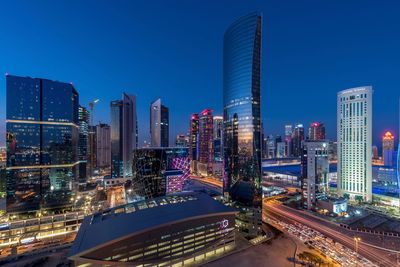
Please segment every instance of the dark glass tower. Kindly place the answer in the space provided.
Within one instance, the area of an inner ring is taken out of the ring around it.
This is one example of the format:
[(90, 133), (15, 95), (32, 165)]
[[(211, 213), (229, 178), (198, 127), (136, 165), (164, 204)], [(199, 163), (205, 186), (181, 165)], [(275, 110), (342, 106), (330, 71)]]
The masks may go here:
[(85, 183), (87, 179), (87, 172), (86, 167), (87, 169), (88, 151), (88, 144), (89, 122), (89, 113), (87, 109), (85, 107), (79, 106), (79, 136), (78, 149), (79, 171), (79, 182), (81, 183)]
[(6, 79), (7, 97), (7, 183), (7, 212), (25, 212), (51, 208), (58, 208), (70, 206), (73, 184), (77, 179), (79, 126), (78, 117), (79, 98), (77, 92), (72, 84), (38, 78), (20, 77), (8, 75)]
[(261, 46), (261, 15), (257, 13), (251, 13), (239, 19), (230, 26), (224, 35), (223, 70), (224, 139), (224, 160), (225, 164), (224, 185), (224, 192), (229, 192), (232, 198), (248, 205), (261, 206), (261, 127), (260, 90)]
[(198, 143), (199, 135), (199, 115), (197, 114), (192, 114), (190, 122), (190, 127), (189, 132), (190, 130), (189, 143), (189, 156), (190, 160), (198, 160), (199, 156), (199, 147)]
[(151, 147), (169, 147), (169, 109), (165, 106), (161, 104), (161, 99), (159, 98), (151, 103), (150, 110), (150, 125)]
[(135, 96), (124, 93), (122, 100), (112, 101), (110, 105), (111, 111), (111, 171), (112, 177), (132, 177), (132, 156), (133, 150), (137, 148), (138, 140), (137, 115), (136, 114), (136, 98)]

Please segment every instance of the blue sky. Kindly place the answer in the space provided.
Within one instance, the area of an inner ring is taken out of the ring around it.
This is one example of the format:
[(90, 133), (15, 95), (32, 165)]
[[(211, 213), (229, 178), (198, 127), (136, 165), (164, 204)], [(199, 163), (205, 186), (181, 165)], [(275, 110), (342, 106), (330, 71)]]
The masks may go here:
[[(0, 72), (23, 76), (40, 77), (74, 83), (80, 95), (81, 104), (85, 106), (94, 98), (100, 98), (100, 102), (96, 108), (95, 121), (109, 122), (109, 101), (120, 98), (123, 91), (137, 95), (140, 143), (149, 139), (149, 104), (158, 96), (170, 109), (170, 125), (171, 141), (177, 133), (187, 132), (190, 114), (211, 107), (217, 115), (222, 113), (222, 40), (225, 29), (238, 17), (255, 10), (263, 12), (262, 87), (262, 114), (266, 134), (281, 134), (285, 123), (322, 121), (326, 124), (329, 138), (336, 138), (336, 92), (346, 88), (371, 84), (374, 89), (374, 138), (375, 144), (386, 129), (398, 130), (398, 101), (400, 90), (400, 1), (319, 1), (288, 1), (182, 1), (61, 1), (4, 1), (0, 10)], [(1, 135), (0, 144), (4, 144), (5, 98), (5, 77), (0, 75), (0, 129)]]

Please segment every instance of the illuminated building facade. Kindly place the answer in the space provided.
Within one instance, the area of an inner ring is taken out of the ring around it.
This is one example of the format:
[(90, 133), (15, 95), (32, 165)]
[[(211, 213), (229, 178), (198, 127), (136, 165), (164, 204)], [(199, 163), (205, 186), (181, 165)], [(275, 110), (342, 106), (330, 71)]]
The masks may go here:
[(111, 165), (111, 139), (110, 141), (111, 131), (110, 126), (106, 124), (100, 124), (96, 126), (96, 155), (97, 167), (102, 168), (109, 168)]
[(6, 124), (7, 132), (6, 137), (7, 149), (7, 212), (21, 212), (36, 211), (42, 209), (55, 209), (68, 207), (72, 205), (71, 200), (74, 184), (78, 180), (78, 176), (79, 110), (79, 98), (77, 92), (72, 84), (38, 78), (22, 77), (6, 75), (7, 101)]
[(342, 196), (346, 194), (352, 199), (362, 198), (365, 201), (372, 201), (372, 105), (372, 86), (353, 88), (342, 91), (337, 94), (337, 134), (338, 142), (337, 146), (338, 150), (338, 193)]
[(172, 169), (174, 170), (167, 170), (164, 172), (166, 187), (166, 195), (182, 192), (183, 188), (183, 172), (182, 170), (178, 170)]
[(214, 131), (213, 135), (214, 143), (213, 145), (214, 149), (214, 160), (215, 162), (219, 162), (223, 161), (223, 117), (221, 116), (214, 116), (213, 119), (213, 123)]
[(150, 110), (150, 125), (151, 147), (169, 147), (169, 109), (165, 106), (161, 104), (161, 99), (159, 98), (151, 103)]
[[(261, 56), (261, 25), (262, 19), (260, 14), (256, 13), (251, 13), (235, 21), (227, 30), (224, 35), (223, 54), (223, 89), (224, 119), (224, 160), (225, 164), (224, 171), (224, 192), (231, 192), (231, 197), (251, 205), (253, 205), (254, 197), (261, 196), (261, 107), (260, 97), (261, 89), (260, 84)], [(241, 190), (232, 190), (232, 188), (242, 182), (249, 183), (253, 191), (249, 196), (240, 196), (233, 193), (233, 191), (238, 192)]]
[(188, 147), (189, 145), (189, 136), (182, 134), (178, 134), (176, 137), (175, 146), (178, 147)]
[(317, 206), (317, 201), (320, 199), (325, 198), (329, 190), (329, 182), (328, 178), (329, 172), (329, 143), (320, 141), (304, 141), (303, 152), (301, 159), (301, 177), (302, 197), (303, 207), (309, 209), (315, 209)]
[(124, 205), (85, 217), (69, 254), (69, 259), (74, 260), (74, 266), (199, 266), (209, 260), (232, 250), (235, 246), (235, 210), (224, 205), (205, 194), (199, 193), (182, 193)]
[(395, 155), (394, 156), (395, 150), (394, 152), (395, 142), (395, 138), (393, 134), (389, 131), (387, 131), (382, 138), (382, 152), (383, 162), (385, 166), (394, 166), (395, 164), (393, 160)]
[(295, 157), (301, 157), (303, 149), (302, 148), (302, 144), (305, 139), (304, 130), (303, 124), (296, 124), (294, 130), (292, 134), (292, 143), (291, 141), (292, 147), (292, 155)]
[(319, 122), (314, 122), (310, 124), (310, 125), (308, 137), (309, 140), (316, 141), (322, 141), (326, 139), (325, 131), (325, 127), (323, 123)]
[(199, 115), (197, 114), (192, 114), (190, 122), (190, 128), (189, 147), (189, 156), (192, 161), (200, 159), (199, 158), (199, 146), (198, 142), (199, 134)]
[(207, 168), (208, 175), (212, 173), (212, 164), (214, 161), (214, 157), (213, 140), (214, 142), (213, 133), (214, 132), (212, 111), (210, 109), (206, 109), (200, 113), (199, 122), (199, 162), (205, 165)]
[(292, 140), (293, 126), (291, 125), (285, 125), (285, 157), (291, 157), (292, 155)]
[(138, 142), (137, 114), (136, 111), (136, 96), (123, 93), (123, 100), (112, 101), (110, 106), (111, 110), (111, 171), (112, 177), (128, 177), (132, 176), (132, 152), (137, 148)]
[[(142, 148), (134, 151), (133, 156), (133, 169), (132, 184), (135, 195), (139, 198), (152, 198), (162, 196), (166, 194), (166, 185), (164, 172), (173, 169), (178, 169), (181, 167), (188, 167), (184, 163), (188, 156), (188, 148)], [(187, 172), (182, 172), (182, 180), (185, 173)], [(181, 158), (181, 161), (177, 160)]]
[(85, 107), (79, 106), (79, 138), (78, 149), (79, 171), (79, 182), (82, 183), (86, 183), (87, 177), (87, 166), (88, 152), (89, 118), (89, 113), (87, 109)]

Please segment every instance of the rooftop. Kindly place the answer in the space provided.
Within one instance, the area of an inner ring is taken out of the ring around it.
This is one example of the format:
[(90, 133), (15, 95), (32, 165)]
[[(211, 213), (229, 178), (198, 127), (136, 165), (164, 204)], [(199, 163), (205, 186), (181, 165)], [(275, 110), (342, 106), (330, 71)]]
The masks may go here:
[(198, 192), (190, 192), (188, 193), (182, 193), (128, 204), (116, 207), (85, 217), (70, 252), (70, 256), (74, 256), (83, 252), (94, 248), (103, 244), (134, 233), (152, 229), (168, 224), (189, 219), (193, 217), (200, 217), (215, 214), (221, 214), (228, 213), (233, 214), (237, 211), (215, 200), (206, 194)]

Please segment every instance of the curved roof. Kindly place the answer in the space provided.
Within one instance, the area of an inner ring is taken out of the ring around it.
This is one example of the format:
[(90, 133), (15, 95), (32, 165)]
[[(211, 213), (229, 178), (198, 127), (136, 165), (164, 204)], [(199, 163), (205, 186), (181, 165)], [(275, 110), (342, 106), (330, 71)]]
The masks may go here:
[(191, 192), (176, 195), (161, 197), (149, 200), (124, 205), (85, 217), (69, 254), (70, 257), (74, 257), (99, 247), (106, 243), (129, 236), (130, 236), (176, 222), (220, 214), (236, 214), (235, 210), (220, 203), (204, 193), (196, 192)]

